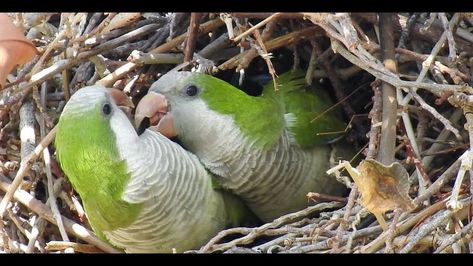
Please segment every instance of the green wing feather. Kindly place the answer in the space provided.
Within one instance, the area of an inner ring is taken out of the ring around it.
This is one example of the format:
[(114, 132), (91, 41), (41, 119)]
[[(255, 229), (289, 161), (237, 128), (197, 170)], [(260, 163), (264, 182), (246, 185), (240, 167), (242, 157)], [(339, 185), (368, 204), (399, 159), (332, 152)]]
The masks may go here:
[(298, 144), (303, 148), (310, 148), (316, 145), (326, 144), (337, 140), (343, 133), (347, 124), (343, 122), (340, 110), (336, 108), (330, 109), (333, 104), (328, 95), (322, 90), (313, 90), (306, 89), (305, 82), (305, 73), (300, 70), (286, 72), (277, 78), (278, 90), (274, 90), (273, 81), (266, 85), (263, 90), (263, 97), (273, 97), (277, 95), (282, 98), (285, 108), (285, 113), (291, 113), (295, 119), (294, 123), (289, 123), (289, 129)]

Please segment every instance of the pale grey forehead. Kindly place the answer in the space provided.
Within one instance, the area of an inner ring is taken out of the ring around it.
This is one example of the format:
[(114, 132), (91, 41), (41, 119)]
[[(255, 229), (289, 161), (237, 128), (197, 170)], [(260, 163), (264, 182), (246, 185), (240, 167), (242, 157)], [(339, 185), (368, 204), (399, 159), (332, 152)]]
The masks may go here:
[(101, 101), (105, 98), (110, 98), (108, 91), (101, 85), (94, 85), (92, 86), (88, 86), (80, 89), (75, 93), (71, 97), (71, 98), (65, 106), (64, 111), (81, 109), (84, 110), (89, 109), (94, 107), (94, 103)]
[(164, 75), (151, 85), (150, 89), (153, 91), (160, 92), (165, 92), (170, 90), (186, 80), (186, 78), (192, 75), (192, 72), (184, 71), (170, 71)]

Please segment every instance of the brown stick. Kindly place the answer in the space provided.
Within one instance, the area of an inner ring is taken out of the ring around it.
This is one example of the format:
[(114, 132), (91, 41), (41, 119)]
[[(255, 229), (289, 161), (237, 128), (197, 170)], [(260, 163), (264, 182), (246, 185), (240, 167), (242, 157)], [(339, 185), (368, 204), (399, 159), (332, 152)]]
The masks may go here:
[(374, 82), (371, 85), (374, 93), (373, 98), (373, 107), (369, 113), (369, 117), (371, 120), (371, 125), (369, 133), (369, 138), (368, 147), (366, 155), (366, 159), (374, 159), (378, 151), (377, 147), (379, 147), (379, 136), (381, 129), (380, 127), (381, 123), (380, 119), (381, 117), (382, 102), (381, 93), (379, 86), (379, 82)]
[[(401, 234), (407, 230), (414, 226), (420, 221), (430, 216), (434, 213), (440, 210), (445, 208), (445, 201), (440, 201), (428, 207), (406, 220), (401, 223), (396, 229), (396, 233), (397, 235)], [(385, 231), (374, 240), (361, 248), (361, 253), (373, 253), (377, 251), (384, 244), (389, 233), (388, 231)]]
[[(129, 62), (115, 70), (114, 72), (108, 75), (97, 82), (97, 84), (100, 84), (106, 87), (112, 86), (114, 82), (123, 77), (138, 67), (140, 66), (134, 62)], [(150, 51), (150, 53), (164, 53), (169, 51), (180, 44), (186, 39), (187, 33), (184, 33), (170, 41), (163, 44)], [(225, 23), (219, 18), (212, 20), (207, 22), (200, 25), (199, 29), (200, 35), (211, 31), (223, 25)]]
[(268, 53), (260, 33), (258, 29), (255, 29), (253, 33), (254, 36), (258, 46), (257, 50), (259, 54), (265, 61), (267, 65), (268, 69), (273, 81), (273, 86), (275, 91), (279, 90), (277, 89), (278, 86), (276, 78), (276, 72), (270, 59), (268, 55)]
[(339, 207), (341, 203), (335, 202), (331, 202), (329, 203), (320, 203), (314, 206), (312, 206), (300, 211), (284, 215), (274, 220), (273, 222), (267, 223), (259, 227), (252, 228), (246, 236), (236, 239), (230, 242), (221, 244), (217, 244), (222, 238), (232, 233), (236, 232), (240, 228), (234, 228), (226, 230), (220, 232), (213, 238), (203, 247), (198, 252), (212, 252), (218, 250), (224, 250), (236, 245), (237, 244), (245, 244), (249, 243), (253, 240), (264, 231), (268, 229), (275, 228), (290, 221), (294, 220), (297, 218), (304, 217), (315, 211), (319, 211), (323, 210), (327, 208)]
[(348, 201), (348, 199), (344, 197), (340, 197), (326, 194), (311, 192), (310, 191), (307, 195), (307, 197), (309, 200), (318, 201), (335, 201), (343, 203), (347, 203)]
[[(38, 200), (24, 190), (20, 190), (16, 191), (12, 189), (11, 185), (4, 176), (0, 176), (0, 189), (4, 191), (15, 191), (14, 194), (15, 199), (21, 203), (26, 206), (41, 217), (56, 225), (56, 220), (50, 208)], [(65, 229), (70, 233), (87, 242), (96, 246), (104, 251), (111, 253), (117, 253), (119, 252), (108, 244), (97, 238), (91, 231), (69, 219), (63, 216), (62, 217), (61, 217), (63, 221)]]
[[(188, 35), (186, 43), (186, 46), (184, 50), (184, 62), (188, 62), (192, 61), (195, 48), (196, 38), (198, 34), (199, 27), (199, 23), (203, 13), (191, 13), (190, 23), (188, 29), (187, 33)], [(191, 66), (192, 65), (189, 65), (185, 67), (185, 69), (189, 70)]]
[[(313, 36), (323, 32), (319, 27), (315, 26), (292, 32), (288, 34), (281, 36), (264, 43), (265, 46), (268, 52), (281, 47), (290, 45), (298, 41), (303, 38), (313, 37)], [(237, 55), (218, 66), (218, 70), (225, 70), (234, 68), (243, 64), (239, 61), (249, 53), (253, 53), (253, 58), (257, 57), (258, 55), (255, 48), (252, 48), (242, 53)]]
[(357, 187), (353, 186), (353, 187), (348, 197), (348, 200), (343, 217), (343, 222), (340, 222), (339, 226), (336, 231), (335, 241), (334, 241), (332, 249), (335, 253), (339, 252), (339, 247), (343, 234), (347, 229), (347, 223), (349, 218), (351, 214), (352, 209), (355, 204), (358, 191)]
[[(432, 44), (436, 44), (443, 34), (444, 30), (440, 22), (434, 22), (432, 26), (427, 31), (423, 29), (424, 25), (421, 21), (414, 23), (411, 30), (410, 37), (419, 41), (426, 41)], [(455, 30), (454, 34), (454, 38), (457, 50), (467, 53), (467, 56), (473, 56), (473, 47), (470, 41), (461, 37), (462, 30), (460, 27)], [(377, 22), (377, 18), (375, 13), (367, 13), (352, 13), (351, 15), (354, 17), (360, 18), (368, 22), (373, 24)], [(399, 32), (402, 30), (401, 27), (396, 27), (394, 31)]]
[[(346, 96), (344, 92), (346, 87), (344, 82), (339, 78), (333, 67), (331, 63), (328, 59), (324, 60), (320, 60), (321, 54), (322, 56), (322, 51), (320, 47), (321, 46), (314, 42), (314, 47), (318, 53), (322, 68), (326, 73), (328, 78), (330, 81), (334, 90), (337, 100), (341, 105), (347, 117), (353, 117), (355, 114), (355, 112), (348, 102), (344, 100)], [(361, 133), (362, 131), (358, 124), (354, 124)]]
[(102, 253), (102, 250), (99, 249), (92, 245), (75, 243), (76, 242), (56, 241), (51, 241), (46, 244), (46, 250), (52, 251), (57, 250), (64, 250), (68, 248), (72, 248), (75, 251), (83, 253)]
[[(396, 140), (396, 121), (397, 111), (396, 88), (390, 84), (383, 81), (381, 90), (382, 94), (382, 120), (381, 133), (379, 147), (383, 147), (378, 150), (377, 160), (386, 165), (391, 164), (394, 160)], [(395, 60), (394, 45), (394, 38), (392, 18), (393, 14), (391, 13), (380, 13), (379, 16), (380, 38), (380, 42), (382, 50), (383, 60), (384, 66), (394, 73), (398, 72)]]
[[(258, 13), (254, 12), (256, 13), (230, 13), (231, 16), (236, 17), (246, 18), (250, 18), (265, 19), (275, 14), (273, 13)], [(298, 19), (303, 18), (303, 14), (297, 13), (289, 13), (283, 12), (285, 13), (280, 13), (278, 16), (278, 18), (287, 19)]]
[(54, 139), (57, 128), (56, 125), (45, 137), (39, 144), (32, 153), (31, 153), (21, 162), (20, 167), (13, 181), (6, 194), (0, 203), (0, 217), (3, 218), (6, 209), (8, 204), (11, 200), (16, 190), (22, 182), (23, 178), (28, 172), (36, 159), (41, 155), (43, 149), (49, 145), (52, 141)]
[(268, 23), (269, 22), (281, 13), (275, 13), (273, 14), (257, 24), (241, 34), (233, 39), (234, 42), (238, 42), (239, 41), (248, 35), (252, 32)]

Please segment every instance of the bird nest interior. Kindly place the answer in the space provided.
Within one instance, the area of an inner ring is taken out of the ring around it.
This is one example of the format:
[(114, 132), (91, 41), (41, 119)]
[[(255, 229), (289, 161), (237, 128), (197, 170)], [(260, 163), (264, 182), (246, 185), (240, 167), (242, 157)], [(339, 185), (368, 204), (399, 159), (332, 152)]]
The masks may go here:
[(343, 140), (359, 152), (349, 161), (331, 160), (330, 174), (348, 188), (343, 198), (314, 191), (307, 194), (307, 208), (281, 216), (273, 221), (248, 227), (229, 228), (219, 233), (199, 249), (185, 251), (193, 253), (473, 253), (471, 212), (472, 148), (469, 140), (473, 137), (473, 114), (471, 78), (473, 71), (473, 15), (465, 13), (118, 13), (7, 13), (14, 23), (38, 51), (30, 60), (2, 76), (0, 95), (0, 216), (0, 250), (6, 253), (121, 252), (96, 236), (90, 227), (80, 199), (57, 161), (54, 143), (57, 122), (66, 103), (76, 91), (87, 85), (99, 84), (124, 91), (136, 105), (154, 81), (178, 65), (193, 71), (205, 72), (228, 82), (251, 95), (261, 95), (262, 84), (291, 69), (304, 69), (306, 83), (329, 94), (348, 126), (343, 133)]

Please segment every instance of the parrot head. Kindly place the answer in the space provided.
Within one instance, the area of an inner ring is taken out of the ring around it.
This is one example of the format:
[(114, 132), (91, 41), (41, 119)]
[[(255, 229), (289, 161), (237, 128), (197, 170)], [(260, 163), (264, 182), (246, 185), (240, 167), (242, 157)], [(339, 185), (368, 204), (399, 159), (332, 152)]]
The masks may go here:
[(193, 143), (197, 142), (196, 138), (203, 136), (207, 137), (213, 133), (217, 134), (218, 127), (210, 126), (218, 123), (219, 119), (228, 119), (242, 121), (254, 120), (251, 109), (256, 109), (251, 104), (252, 97), (228, 83), (212, 76), (205, 74), (181, 71), (171, 71), (164, 75), (151, 86), (148, 93), (138, 104), (135, 114), (135, 126), (139, 134), (148, 126), (153, 130), (158, 131), (167, 137), (179, 137), (179, 139), (192, 138)]
[[(210, 144), (209, 136), (219, 136), (236, 132), (241, 132), (244, 138), (256, 143), (263, 148), (270, 148), (279, 138), (284, 128), (288, 128), (300, 147), (309, 148), (316, 145), (329, 143), (340, 139), (346, 126), (337, 110), (332, 108), (330, 98), (321, 91), (311, 92), (304, 89), (305, 82), (303, 72), (285, 73), (278, 77), (279, 91), (274, 91), (272, 84), (265, 86), (261, 97), (251, 96), (222, 80), (206, 74), (182, 71), (170, 71), (152, 84), (147, 94), (138, 104), (135, 115), (135, 126), (139, 134), (147, 128), (160, 132), (168, 138), (177, 136), (190, 150), (201, 142), (200, 146), (204, 148), (206, 144)], [(321, 132), (327, 134), (316, 135)]]
[(183, 72), (171, 71), (152, 84), (147, 95), (142, 98), (135, 111), (135, 126), (139, 134), (143, 132), (149, 126), (153, 129), (160, 132), (168, 138), (175, 137), (177, 134), (172, 116), (170, 104), (169, 100), (172, 100), (174, 105), (179, 106), (177, 105), (186, 106), (182, 105), (187, 101), (195, 100), (192, 90), (194, 90), (192, 87), (188, 92), (184, 90), (191, 85), (187, 79), (191, 76), (191, 72)]
[[(59, 120), (55, 141), (56, 153), (62, 169), (82, 199), (88, 216), (95, 231), (107, 230), (127, 224), (136, 216), (138, 210), (130, 204), (124, 203), (121, 199), (125, 186), (129, 178), (124, 161), (120, 158), (117, 143), (118, 139), (128, 139), (139, 138), (135, 130), (126, 114), (122, 111), (121, 107), (131, 107), (132, 105), (128, 98), (122, 91), (107, 88), (97, 85), (81, 88), (74, 94), (66, 104)], [(124, 208), (132, 211), (134, 215), (124, 215)]]
[(88, 184), (95, 182), (89, 178), (89, 174), (96, 177), (94, 173), (96, 158), (100, 158), (104, 160), (111, 161), (117, 160), (118, 156), (115, 140), (115, 136), (119, 134), (113, 124), (113, 120), (120, 121), (118, 131), (129, 136), (137, 135), (126, 114), (122, 111), (122, 107), (131, 108), (132, 104), (124, 92), (96, 85), (83, 88), (77, 91), (66, 104), (59, 120), (55, 142), (56, 150), (59, 160), (63, 169), (69, 177), (74, 186), (81, 192), (89, 193)]

